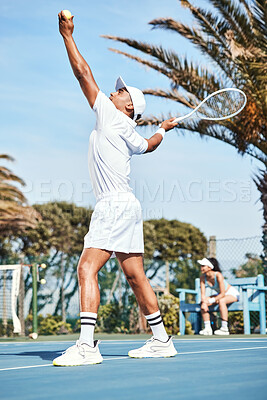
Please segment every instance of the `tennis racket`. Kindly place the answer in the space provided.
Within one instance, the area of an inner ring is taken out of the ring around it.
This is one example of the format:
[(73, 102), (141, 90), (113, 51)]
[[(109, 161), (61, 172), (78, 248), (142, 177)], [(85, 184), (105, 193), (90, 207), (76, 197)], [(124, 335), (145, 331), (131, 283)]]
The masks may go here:
[(246, 104), (247, 100), (246, 94), (242, 90), (234, 88), (226, 88), (214, 92), (205, 98), (196, 108), (186, 115), (177, 118), (173, 121), (174, 123), (179, 122), (185, 119), (190, 117), (196, 112), (197, 117), (201, 119), (216, 121), (232, 118), (233, 117), (242, 111)]

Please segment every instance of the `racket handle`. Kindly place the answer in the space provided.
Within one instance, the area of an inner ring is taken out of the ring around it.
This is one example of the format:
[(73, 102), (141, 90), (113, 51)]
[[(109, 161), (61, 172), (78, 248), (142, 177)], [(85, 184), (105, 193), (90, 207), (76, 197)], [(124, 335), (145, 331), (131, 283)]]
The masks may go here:
[(178, 117), (172, 122), (175, 123), (176, 123), (188, 117), (186, 116), (180, 116), (182, 117)]

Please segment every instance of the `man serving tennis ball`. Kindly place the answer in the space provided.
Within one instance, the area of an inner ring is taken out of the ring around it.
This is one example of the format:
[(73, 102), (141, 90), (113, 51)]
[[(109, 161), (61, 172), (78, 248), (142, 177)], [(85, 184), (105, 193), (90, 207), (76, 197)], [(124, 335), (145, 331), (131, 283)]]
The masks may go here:
[(136, 121), (141, 116), (145, 109), (145, 99), (143, 94), (139, 89), (127, 85), (120, 76), (117, 80), (114, 91), (109, 98), (98, 88), (90, 68), (79, 52), (72, 36), (74, 28), (73, 15), (69, 20), (63, 12), (59, 12), (59, 31), (63, 38), (73, 72), (79, 83), (83, 92), (96, 116), (96, 125), (90, 136), (89, 145), (89, 169), (92, 185), (97, 201), (91, 220), (89, 230), (84, 239), (84, 248), (79, 261), (78, 272), (80, 303), (81, 332), (79, 340), (62, 355), (56, 358), (52, 363), (57, 366), (69, 366), (101, 363), (103, 359), (98, 348), (98, 343), (93, 338), (100, 298), (98, 283), (98, 272), (114, 253), (123, 271), (152, 330), (153, 336), (145, 345), (138, 349), (129, 351), (129, 356), (137, 358), (150, 357), (171, 357), (177, 354), (171, 339), (166, 333), (159, 310), (156, 297), (145, 275), (143, 265), (143, 255), (144, 251), (142, 213), (140, 204), (133, 194), (129, 184), (130, 162), (132, 156), (154, 151), (160, 144), (164, 136), (165, 132), (177, 125), (172, 119), (166, 120), (150, 139), (145, 139), (135, 131)]

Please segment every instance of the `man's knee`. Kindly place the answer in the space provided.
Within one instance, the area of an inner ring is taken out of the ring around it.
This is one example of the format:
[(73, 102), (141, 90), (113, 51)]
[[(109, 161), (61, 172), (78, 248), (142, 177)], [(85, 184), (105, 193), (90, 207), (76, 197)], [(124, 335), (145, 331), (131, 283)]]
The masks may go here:
[(130, 275), (126, 274), (126, 278), (131, 287), (137, 287), (141, 286), (144, 282), (147, 282), (147, 279), (144, 273), (142, 276), (134, 274)]
[(88, 278), (92, 278), (97, 277), (98, 271), (98, 269), (94, 261), (92, 260), (82, 260), (84, 261), (80, 261), (77, 268), (77, 271), (79, 279)]

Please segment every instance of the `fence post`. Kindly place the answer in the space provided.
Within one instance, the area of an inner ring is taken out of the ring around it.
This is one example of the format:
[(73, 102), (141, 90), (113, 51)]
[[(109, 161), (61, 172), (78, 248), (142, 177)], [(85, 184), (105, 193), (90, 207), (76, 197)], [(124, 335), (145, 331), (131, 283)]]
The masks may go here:
[[(265, 298), (265, 292), (261, 292), (259, 295), (260, 309), (260, 333), (262, 334), (266, 334), (266, 317)], [(264, 279), (263, 275), (259, 274), (258, 277), (258, 286), (264, 286)]]
[(165, 266), (166, 282), (166, 290), (168, 294), (169, 292), (169, 261), (167, 261), (165, 262)]
[(21, 331), (20, 335), (23, 336), (25, 336), (25, 327), (24, 310), (25, 292), (24, 272), (24, 267), (22, 263), (21, 266), (20, 278), (19, 297), (19, 318), (21, 325)]
[(247, 289), (245, 286), (243, 289), (243, 304), (244, 308), (243, 312), (244, 328), (244, 334), (250, 334), (250, 315), (248, 299), (248, 294)]
[(209, 240), (208, 251), (209, 255), (207, 256), (211, 258), (216, 258), (216, 236), (210, 236)]
[(36, 264), (32, 264), (32, 305), (33, 323), (33, 333), (37, 333), (38, 324), (37, 319), (37, 273), (38, 265)]
[[(201, 303), (200, 285), (200, 278), (196, 278), (195, 283), (195, 289), (197, 292), (196, 299), (196, 303), (199, 304)], [(195, 315), (197, 315), (196, 324), (196, 331), (198, 334), (201, 329), (201, 318), (202, 320), (201, 312), (199, 312)]]
[(180, 334), (183, 335), (185, 334), (185, 330), (186, 322), (185, 316), (183, 312), (182, 310), (181, 312), (181, 304), (185, 302), (185, 291), (184, 293), (183, 291), (179, 293), (180, 304), (179, 311), (179, 324)]
[[(262, 239), (263, 251), (262, 258), (261, 256), (263, 263), (263, 271), (264, 281), (264, 285), (267, 286), (267, 226), (266, 221), (263, 227), (263, 234)], [(267, 292), (265, 292), (265, 306), (267, 310)], [(266, 213), (265, 216), (266, 218)]]

